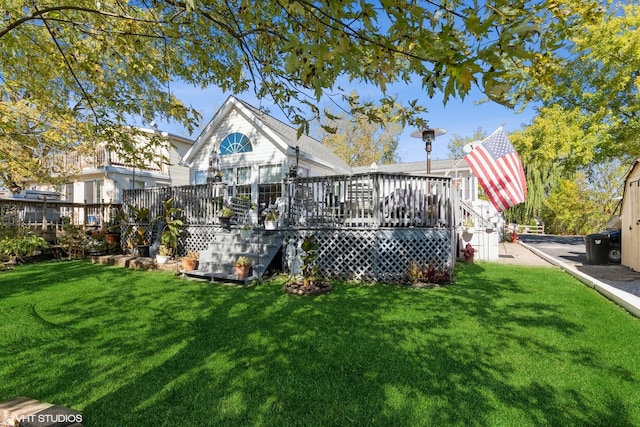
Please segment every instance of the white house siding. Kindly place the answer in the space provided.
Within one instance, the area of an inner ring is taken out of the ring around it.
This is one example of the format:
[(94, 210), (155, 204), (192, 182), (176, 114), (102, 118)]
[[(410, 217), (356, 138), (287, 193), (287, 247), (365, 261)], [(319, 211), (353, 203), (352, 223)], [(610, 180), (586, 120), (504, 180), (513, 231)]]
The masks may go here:
[(177, 141), (173, 141), (175, 148), (171, 147), (169, 151), (169, 160), (170, 164), (168, 168), (172, 186), (179, 186), (188, 185), (190, 182), (189, 168), (179, 165), (181, 159), (191, 146), (191, 142), (187, 143)]
[(215, 146), (215, 152), (219, 153), (219, 145), (226, 136), (233, 133), (241, 133), (248, 137), (252, 145), (252, 152), (233, 155), (220, 156), (219, 168), (224, 169), (252, 166), (252, 181), (257, 182), (259, 166), (283, 164), (287, 157), (275, 144), (281, 144), (265, 133), (261, 132), (248, 122), (247, 117), (241, 114), (234, 108), (229, 113), (221, 126), (213, 132), (207, 140), (202, 142), (193, 170), (194, 174), (192, 177), (195, 181), (195, 171), (207, 171), (209, 164), (209, 157)]

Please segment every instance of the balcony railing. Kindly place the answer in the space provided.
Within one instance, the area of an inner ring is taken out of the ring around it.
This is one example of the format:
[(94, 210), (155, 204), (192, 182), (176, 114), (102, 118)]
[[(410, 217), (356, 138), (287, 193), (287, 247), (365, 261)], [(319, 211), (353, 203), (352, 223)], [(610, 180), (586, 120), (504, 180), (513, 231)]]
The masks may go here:
[(451, 185), (451, 177), (430, 177), (376, 172), (374, 173), (291, 179), (285, 185), (286, 190), (287, 222), (290, 226), (318, 227), (327, 226), (363, 227), (450, 227), (454, 225)]
[[(283, 182), (282, 196), (274, 201), (280, 210), (282, 224), (292, 227), (452, 227), (455, 222), (450, 177), (429, 177), (382, 173), (347, 175), (291, 179)], [(230, 194), (225, 183), (132, 190), (124, 190), (123, 195), (124, 204), (150, 208), (150, 217), (161, 215), (162, 201), (174, 197), (174, 206), (183, 209), (184, 222), (191, 225), (204, 224), (213, 224), (217, 222), (217, 213), (223, 203), (228, 203)]]
[[(119, 155), (104, 148), (97, 148), (91, 153), (80, 153), (76, 152), (64, 154), (62, 157), (53, 157), (50, 163), (60, 163), (59, 167), (65, 170), (77, 170), (101, 168), (107, 166), (118, 166), (131, 168), (131, 163), (127, 161), (124, 157)], [(164, 173), (168, 173), (168, 166), (159, 158), (149, 161), (142, 167), (136, 166), (137, 169), (153, 171), (158, 171)]]

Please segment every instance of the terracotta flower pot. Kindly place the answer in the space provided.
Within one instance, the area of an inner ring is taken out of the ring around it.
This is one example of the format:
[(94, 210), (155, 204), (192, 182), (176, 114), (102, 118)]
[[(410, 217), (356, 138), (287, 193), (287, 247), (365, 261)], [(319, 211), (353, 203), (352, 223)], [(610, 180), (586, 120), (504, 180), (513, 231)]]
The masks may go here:
[(106, 234), (105, 235), (105, 239), (107, 243), (112, 244), (119, 244), (120, 242), (120, 234), (118, 233), (108, 233)]
[(243, 279), (248, 277), (250, 273), (251, 269), (251, 266), (244, 266), (246, 265), (240, 266), (236, 265), (235, 267), (235, 271), (238, 278), (239, 279)]
[(197, 259), (189, 258), (182, 258), (182, 262), (183, 270), (186, 271), (191, 271), (195, 270), (197, 265), (198, 261)]

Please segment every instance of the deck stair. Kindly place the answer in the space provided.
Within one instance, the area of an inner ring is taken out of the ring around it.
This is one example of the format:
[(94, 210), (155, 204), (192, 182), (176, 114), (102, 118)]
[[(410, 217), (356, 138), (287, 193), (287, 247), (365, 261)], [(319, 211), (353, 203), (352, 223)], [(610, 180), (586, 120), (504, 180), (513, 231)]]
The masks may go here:
[[(245, 284), (262, 277), (277, 254), (282, 245), (283, 238), (282, 234), (272, 231), (254, 230), (249, 238), (242, 238), (239, 230), (233, 228), (230, 232), (217, 233), (214, 241), (210, 242), (207, 249), (200, 251), (200, 257), (198, 269), (193, 271), (183, 272), (185, 276), (194, 278), (207, 279), (211, 281), (237, 282)], [(245, 279), (238, 279), (235, 273), (234, 266), (236, 259), (242, 255), (250, 258), (253, 262), (251, 275)]]

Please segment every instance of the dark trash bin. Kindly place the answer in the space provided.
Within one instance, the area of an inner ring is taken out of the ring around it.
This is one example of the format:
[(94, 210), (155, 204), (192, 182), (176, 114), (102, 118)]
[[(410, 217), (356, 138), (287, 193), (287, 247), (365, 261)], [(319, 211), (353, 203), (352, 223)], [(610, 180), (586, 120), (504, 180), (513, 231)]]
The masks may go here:
[(609, 258), (609, 245), (610, 239), (607, 234), (592, 234), (585, 237), (587, 261), (591, 264), (608, 264)]

